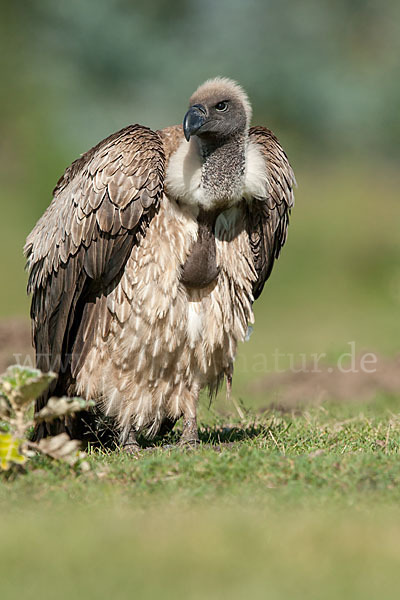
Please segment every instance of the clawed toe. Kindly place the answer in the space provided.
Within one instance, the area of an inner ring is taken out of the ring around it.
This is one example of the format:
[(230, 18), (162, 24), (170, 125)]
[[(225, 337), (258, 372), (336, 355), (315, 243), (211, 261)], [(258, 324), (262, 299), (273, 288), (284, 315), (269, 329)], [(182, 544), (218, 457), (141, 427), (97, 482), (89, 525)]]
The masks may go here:
[(123, 444), (121, 448), (123, 452), (129, 455), (136, 455), (140, 452), (141, 448), (140, 448), (139, 444), (135, 443), (125, 443), (127, 444)]
[(136, 430), (132, 427), (127, 435), (123, 436), (121, 442), (122, 442), (121, 447), (122, 451), (127, 454), (132, 455), (137, 455), (140, 451), (140, 447), (137, 441), (136, 436)]
[(178, 443), (178, 447), (187, 448), (194, 448), (200, 445), (200, 441), (197, 437), (197, 439), (182, 439), (182, 437)]

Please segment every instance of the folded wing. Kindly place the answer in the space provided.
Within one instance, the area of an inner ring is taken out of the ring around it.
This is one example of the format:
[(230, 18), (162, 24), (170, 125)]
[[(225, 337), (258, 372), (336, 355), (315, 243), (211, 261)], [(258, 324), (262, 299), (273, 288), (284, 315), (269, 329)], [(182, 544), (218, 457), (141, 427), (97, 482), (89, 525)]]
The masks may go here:
[[(37, 355), (37, 366), (43, 370), (76, 372), (85, 354), (90, 348), (92, 323), (99, 305), (96, 299), (103, 297), (118, 283), (132, 249), (139, 241), (159, 205), (163, 190), (164, 168), (164, 155), (162, 141), (157, 133), (138, 125), (132, 125), (114, 134), (101, 142), (73, 163), (57, 183), (52, 202), (27, 239), (25, 250), (29, 274), (28, 292), (32, 294), (31, 312), (34, 343)], [(102, 324), (105, 336), (110, 319)]]
[(280, 251), (286, 240), (290, 212), (294, 202), (294, 196), (293, 189), (296, 183), (293, 171), (286, 155), (274, 134), (269, 130), (263, 127), (252, 127), (249, 132), (250, 140), (257, 145), (265, 160), (267, 175), (267, 187), (268, 192), (265, 198), (255, 198), (247, 207), (247, 229), (250, 241), (254, 264), (258, 277), (253, 286), (253, 295), (256, 300), (261, 293), (264, 285), (271, 273), (275, 259), (279, 257)]

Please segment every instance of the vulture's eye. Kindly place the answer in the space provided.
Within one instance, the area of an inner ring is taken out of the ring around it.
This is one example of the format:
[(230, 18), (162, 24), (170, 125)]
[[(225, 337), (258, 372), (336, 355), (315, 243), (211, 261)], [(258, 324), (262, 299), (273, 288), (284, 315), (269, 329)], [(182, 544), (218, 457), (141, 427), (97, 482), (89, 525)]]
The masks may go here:
[(223, 112), (227, 110), (228, 108), (228, 104), (226, 101), (223, 101), (219, 102), (215, 105), (215, 109), (220, 112)]

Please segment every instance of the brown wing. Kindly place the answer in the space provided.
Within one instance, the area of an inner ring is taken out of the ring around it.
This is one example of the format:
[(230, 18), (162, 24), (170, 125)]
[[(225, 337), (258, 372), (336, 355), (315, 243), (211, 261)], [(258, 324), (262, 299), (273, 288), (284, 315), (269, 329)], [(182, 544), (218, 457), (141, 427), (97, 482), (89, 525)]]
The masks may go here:
[(247, 210), (247, 225), (254, 262), (258, 277), (253, 286), (253, 292), (254, 300), (258, 298), (272, 270), (275, 259), (279, 256), (282, 247), (286, 240), (290, 212), (294, 202), (293, 189), (295, 185), (295, 177), (286, 155), (274, 134), (269, 130), (263, 127), (252, 127), (249, 132), (250, 139), (257, 144), (265, 160), (268, 179), (267, 183), (268, 195), (264, 198), (254, 198)]
[[(25, 251), (29, 273), (28, 292), (32, 294), (31, 312), (34, 344), (36, 349), (38, 367), (43, 370), (52, 369), (61, 375), (67, 371), (73, 375), (90, 346), (91, 324), (108, 293), (118, 283), (131, 250), (157, 210), (163, 190), (164, 168), (165, 161), (162, 142), (157, 133), (139, 125), (134, 125), (121, 130), (98, 144), (71, 165), (57, 184), (52, 202), (27, 239)], [(104, 336), (110, 323), (106, 319), (102, 323)]]

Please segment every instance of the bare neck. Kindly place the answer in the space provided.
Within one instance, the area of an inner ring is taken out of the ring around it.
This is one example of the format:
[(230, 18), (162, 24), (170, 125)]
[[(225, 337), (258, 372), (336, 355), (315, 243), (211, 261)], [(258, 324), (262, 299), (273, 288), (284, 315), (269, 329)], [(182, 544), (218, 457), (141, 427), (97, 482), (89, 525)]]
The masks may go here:
[(203, 161), (202, 168), (201, 182), (204, 189), (214, 197), (217, 202), (223, 202), (240, 195), (243, 187), (245, 172), (245, 156), (247, 137), (243, 132), (230, 137), (222, 141), (211, 139), (198, 139), (199, 152)]

